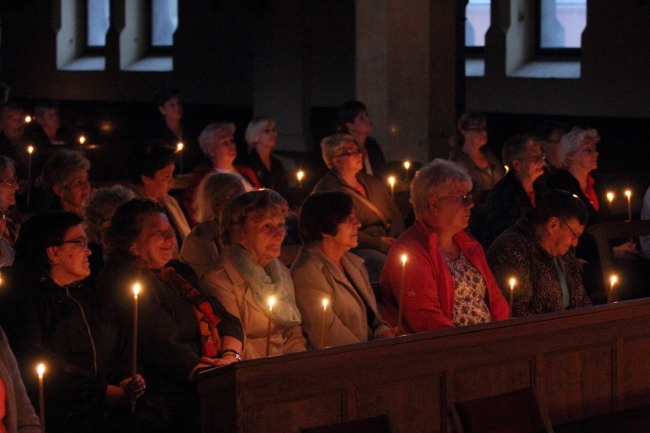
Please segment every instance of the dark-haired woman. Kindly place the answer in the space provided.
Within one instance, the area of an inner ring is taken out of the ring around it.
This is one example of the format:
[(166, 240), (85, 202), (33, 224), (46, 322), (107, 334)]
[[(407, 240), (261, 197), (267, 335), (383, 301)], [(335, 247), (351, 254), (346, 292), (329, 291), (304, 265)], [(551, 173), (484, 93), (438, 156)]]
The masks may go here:
[(81, 217), (73, 212), (54, 211), (36, 215), (23, 224), (16, 246), (16, 259), (12, 271), (7, 276), (9, 291), (13, 294), (2, 314), (3, 324), (22, 370), (28, 392), (33, 403), (38, 402), (34, 369), (38, 362), (47, 366), (47, 393), (46, 404), (47, 428), (49, 432), (93, 432), (148, 431), (146, 422), (128, 414), (129, 401), (142, 397), (146, 384), (139, 374), (132, 378), (130, 372), (130, 346), (127, 332), (117, 324), (111, 311), (98, 308), (94, 293), (83, 286), (82, 281), (90, 275), (88, 242)]
[(130, 327), (133, 305), (133, 295), (130, 288), (138, 281), (142, 288), (139, 298), (138, 354), (148, 381), (148, 392), (162, 400), (170, 420), (170, 431), (199, 432), (199, 402), (195, 387), (191, 379), (198, 368), (229, 364), (240, 359), (243, 337), (240, 321), (228, 314), (215, 298), (203, 294), (199, 289), (196, 275), (188, 265), (172, 260), (176, 236), (163, 208), (150, 200), (136, 199), (119, 206), (104, 236), (108, 259), (98, 281), (98, 291), (102, 300), (115, 308), (121, 322)]
[[(358, 231), (361, 225), (355, 214), (352, 199), (348, 194), (341, 192), (322, 192), (311, 195), (302, 206), (299, 225), (301, 235), (305, 243), (292, 267), (291, 272), (296, 290), (296, 301), (303, 318), (303, 331), (312, 347), (334, 346), (366, 341), (395, 335), (388, 324), (382, 320), (363, 260), (348, 251), (358, 245)], [(325, 298), (329, 303), (324, 316), (322, 302)], [(323, 320), (325, 320), (325, 339), (323, 340)]]

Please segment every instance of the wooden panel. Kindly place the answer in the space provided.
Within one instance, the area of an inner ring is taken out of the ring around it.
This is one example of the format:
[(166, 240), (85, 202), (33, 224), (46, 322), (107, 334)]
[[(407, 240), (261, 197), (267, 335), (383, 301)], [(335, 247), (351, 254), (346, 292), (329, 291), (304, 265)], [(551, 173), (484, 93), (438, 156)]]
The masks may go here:
[(612, 346), (602, 346), (579, 350), (548, 354), (545, 359), (546, 370), (543, 372), (546, 390), (546, 400), (551, 420), (555, 423), (561, 423), (590, 417), (610, 412), (612, 404), (613, 381)]
[(358, 388), (356, 399), (356, 415), (359, 419), (384, 414), (390, 414), (392, 433), (409, 433), (413, 432), (430, 433), (437, 433), (442, 431), (442, 419), (443, 415), (441, 398), (442, 392), (442, 376), (413, 377), (408, 381), (402, 381)]
[(507, 362), (491, 365), (460, 369), (454, 371), (454, 392), (451, 399), (455, 401), (462, 401), (490, 396), (520, 389), (534, 386), (533, 369), (534, 361), (530, 359), (515, 359)]
[(298, 400), (279, 402), (250, 406), (246, 412), (246, 426), (244, 431), (248, 433), (288, 433), (299, 432), (301, 428), (337, 423), (343, 421), (342, 412), (343, 397), (342, 393), (330, 393), (326, 394), (314, 395)]
[(650, 400), (650, 338), (643, 338), (630, 341), (624, 343), (625, 362), (623, 363), (624, 401), (626, 409), (636, 408), (640, 406), (647, 405)]

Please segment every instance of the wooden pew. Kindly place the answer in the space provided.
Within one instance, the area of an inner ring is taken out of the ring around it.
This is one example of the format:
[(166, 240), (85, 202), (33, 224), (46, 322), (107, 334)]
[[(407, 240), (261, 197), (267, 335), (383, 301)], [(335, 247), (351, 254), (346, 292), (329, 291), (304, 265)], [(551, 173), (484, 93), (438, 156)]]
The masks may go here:
[(553, 425), (609, 414), (650, 404), (650, 299), (641, 299), (478, 326), (418, 334), (371, 342), (238, 363), (202, 373), (197, 380), (201, 400), (204, 432), (292, 433), (304, 428), (388, 414), (393, 432), (446, 432), (448, 407), (452, 402), (493, 395), (530, 386), (535, 387), (545, 400)]

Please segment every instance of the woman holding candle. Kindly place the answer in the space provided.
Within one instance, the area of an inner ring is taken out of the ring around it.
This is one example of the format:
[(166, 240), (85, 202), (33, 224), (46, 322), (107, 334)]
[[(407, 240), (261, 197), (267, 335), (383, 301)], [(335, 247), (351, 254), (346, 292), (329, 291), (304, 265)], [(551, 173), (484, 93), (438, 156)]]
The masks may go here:
[(392, 198), (389, 191), (384, 182), (369, 174), (362, 172), (363, 165), (362, 150), (351, 135), (343, 134), (338, 134), (324, 138), (321, 142), (322, 156), (329, 170), (314, 188), (314, 192), (331, 191), (338, 191), (347, 193), (352, 197), (356, 215), (361, 224), (358, 237), (359, 245), (352, 252), (365, 259), (371, 282), (377, 282), (387, 254), (393, 241), (404, 229), (404, 219)]
[(176, 236), (163, 208), (152, 201), (135, 199), (117, 208), (105, 237), (105, 243), (108, 259), (98, 281), (98, 292), (105, 303), (114, 307), (121, 323), (131, 326), (133, 313), (133, 286), (137, 281), (141, 286), (138, 301), (138, 359), (147, 373), (148, 392), (160, 399), (168, 413), (171, 425), (170, 431), (199, 431), (199, 407), (198, 396), (191, 379), (198, 368), (230, 364), (240, 359), (243, 338), (240, 322), (228, 313), (216, 299), (200, 292), (196, 275), (189, 266), (172, 259)]
[(160, 426), (150, 425), (142, 417), (130, 418), (127, 409), (129, 400), (141, 398), (145, 390), (145, 382), (139, 374), (132, 376), (129, 369), (130, 349), (127, 331), (117, 323), (111, 310), (99, 307), (94, 292), (86, 288), (82, 282), (90, 273), (88, 257), (90, 252), (81, 217), (73, 212), (52, 211), (36, 215), (23, 224), (16, 246), (16, 259), (11, 273), (7, 275), (10, 298), (2, 315), (3, 324), (23, 371), (26, 385), (33, 402), (37, 402), (35, 366), (42, 361), (47, 367), (47, 385), (46, 411), (48, 432), (128, 431), (127, 425), (140, 425), (145, 431), (147, 424), (152, 431)]
[[(598, 168), (598, 151), (596, 147), (600, 137), (595, 129), (584, 129), (575, 127), (561, 138), (559, 155), (562, 167), (546, 180), (549, 189), (562, 189), (576, 194), (586, 205), (588, 212), (587, 228), (595, 224), (605, 222), (611, 219), (608, 206), (601, 206), (601, 198), (592, 172)], [(576, 256), (584, 262), (583, 279), (589, 294), (596, 304), (605, 300), (605, 289), (600, 270), (600, 262), (594, 237), (587, 232), (580, 240), (576, 249)], [(631, 242), (626, 242), (612, 248), (614, 258), (628, 261), (634, 259), (638, 254), (635, 244)]]
[[(422, 332), (437, 329), (463, 326), (507, 319), (510, 313), (507, 302), (486, 262), (484, 252), (479, 243), (465, 232), (473, 205), (471, 193), (472, 182), (466, 171), (458, 165), (441, 159), (436, 159), (418, 171), (411, 185), (410, 201), (414, 208), (416, 222), (393, 243), (381, 276), (381, 288), (387, 316), (392, 315), (395, 324), (398, 320), (396, 316), (403, 284), (403, 327), (408, 332)], [(408, 258), (404, 280), (402, 284), (402, 263), (400, 259), (404, 253)]]
[(583, 202), (575, 195), (567, 191), (553, 190), (541, 198), (531, 215), (526, 215), (513, 226), (498, 236), (487, 251), (487, 261), (503, 291), (510, 295), (507, 283), (512, 277), (516, 278), (513, 297), (512, 317), (520, 317), (593, 305), (585, 291), (574, 249), (580, 236), (583, 232), (587, 221), (587, 209)]
[[(285, 235), (285, 219), (288, 209), (286, 200), (273, 190), (259, 190), (246, 193), (233, 198), (225, 206), (222, 212), (221, 223), (222, 241), (226, 247), (220, 256), (216, 267), (204, 274), (201, 283), (205, 291), (217, 297), (228, 311), (242, 321), (245, 336), (243, 360), (265, 357), (267, 341), (270, 337), (270, 356), (307, 350), (300, 323), (301, 316), (295, 302), (293, 281), (286, 266), (278, 260)], [(269, 300), (272, 296), (275, 302), (269, 315)], [(271, 325), (269, 334), (269, 316)]]
[[(343, 192), (334, 191), (316, 193), (307, 198), (302, 207), (299, 223), (299, 229), (305, 243), (291, 268), (291, 272), (296, 290), (296, 301), (303, 318), (302, 328), (310, 345), (317, 348), (347, 344), (394, 336), (393, 332), (387, 323), (382, 320), (363, 260), (348, 251), (358, 245), (358, 230), (361, 225), (355, 215), (352, 198)], [(322, 337), (323, 323), (325, 323), (325, 335), (324, 342)], [(327, 307), (322, 306), (323, 300), (329, 300)]]
[(197, 215), (199, 224), (195, 226), (183, 243), (180, 253), (180, 260), (190, 265), (194, 270), (199, 278), (216, 264), (218, 255), (223, 248), (220, 240), (221, 236), (219, 224), (219, 218), (223, 205), (230, 199), (245, 192), (243, 185), (238, 177), (229, 173), (211, 173), (202, 180), (198, 188), (196, 200)]

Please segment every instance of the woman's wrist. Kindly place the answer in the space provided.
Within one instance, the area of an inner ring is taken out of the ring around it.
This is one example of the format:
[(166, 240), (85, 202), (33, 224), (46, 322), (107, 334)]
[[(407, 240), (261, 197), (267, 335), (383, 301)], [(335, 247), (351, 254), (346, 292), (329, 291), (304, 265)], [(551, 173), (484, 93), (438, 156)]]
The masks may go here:
[(238, 361), (242, 360), (240, 353), (236, 350), (235, 349), (227, 348), (219, 352), (219, 358), (223, 358), (228, 356), (233, 357)]

